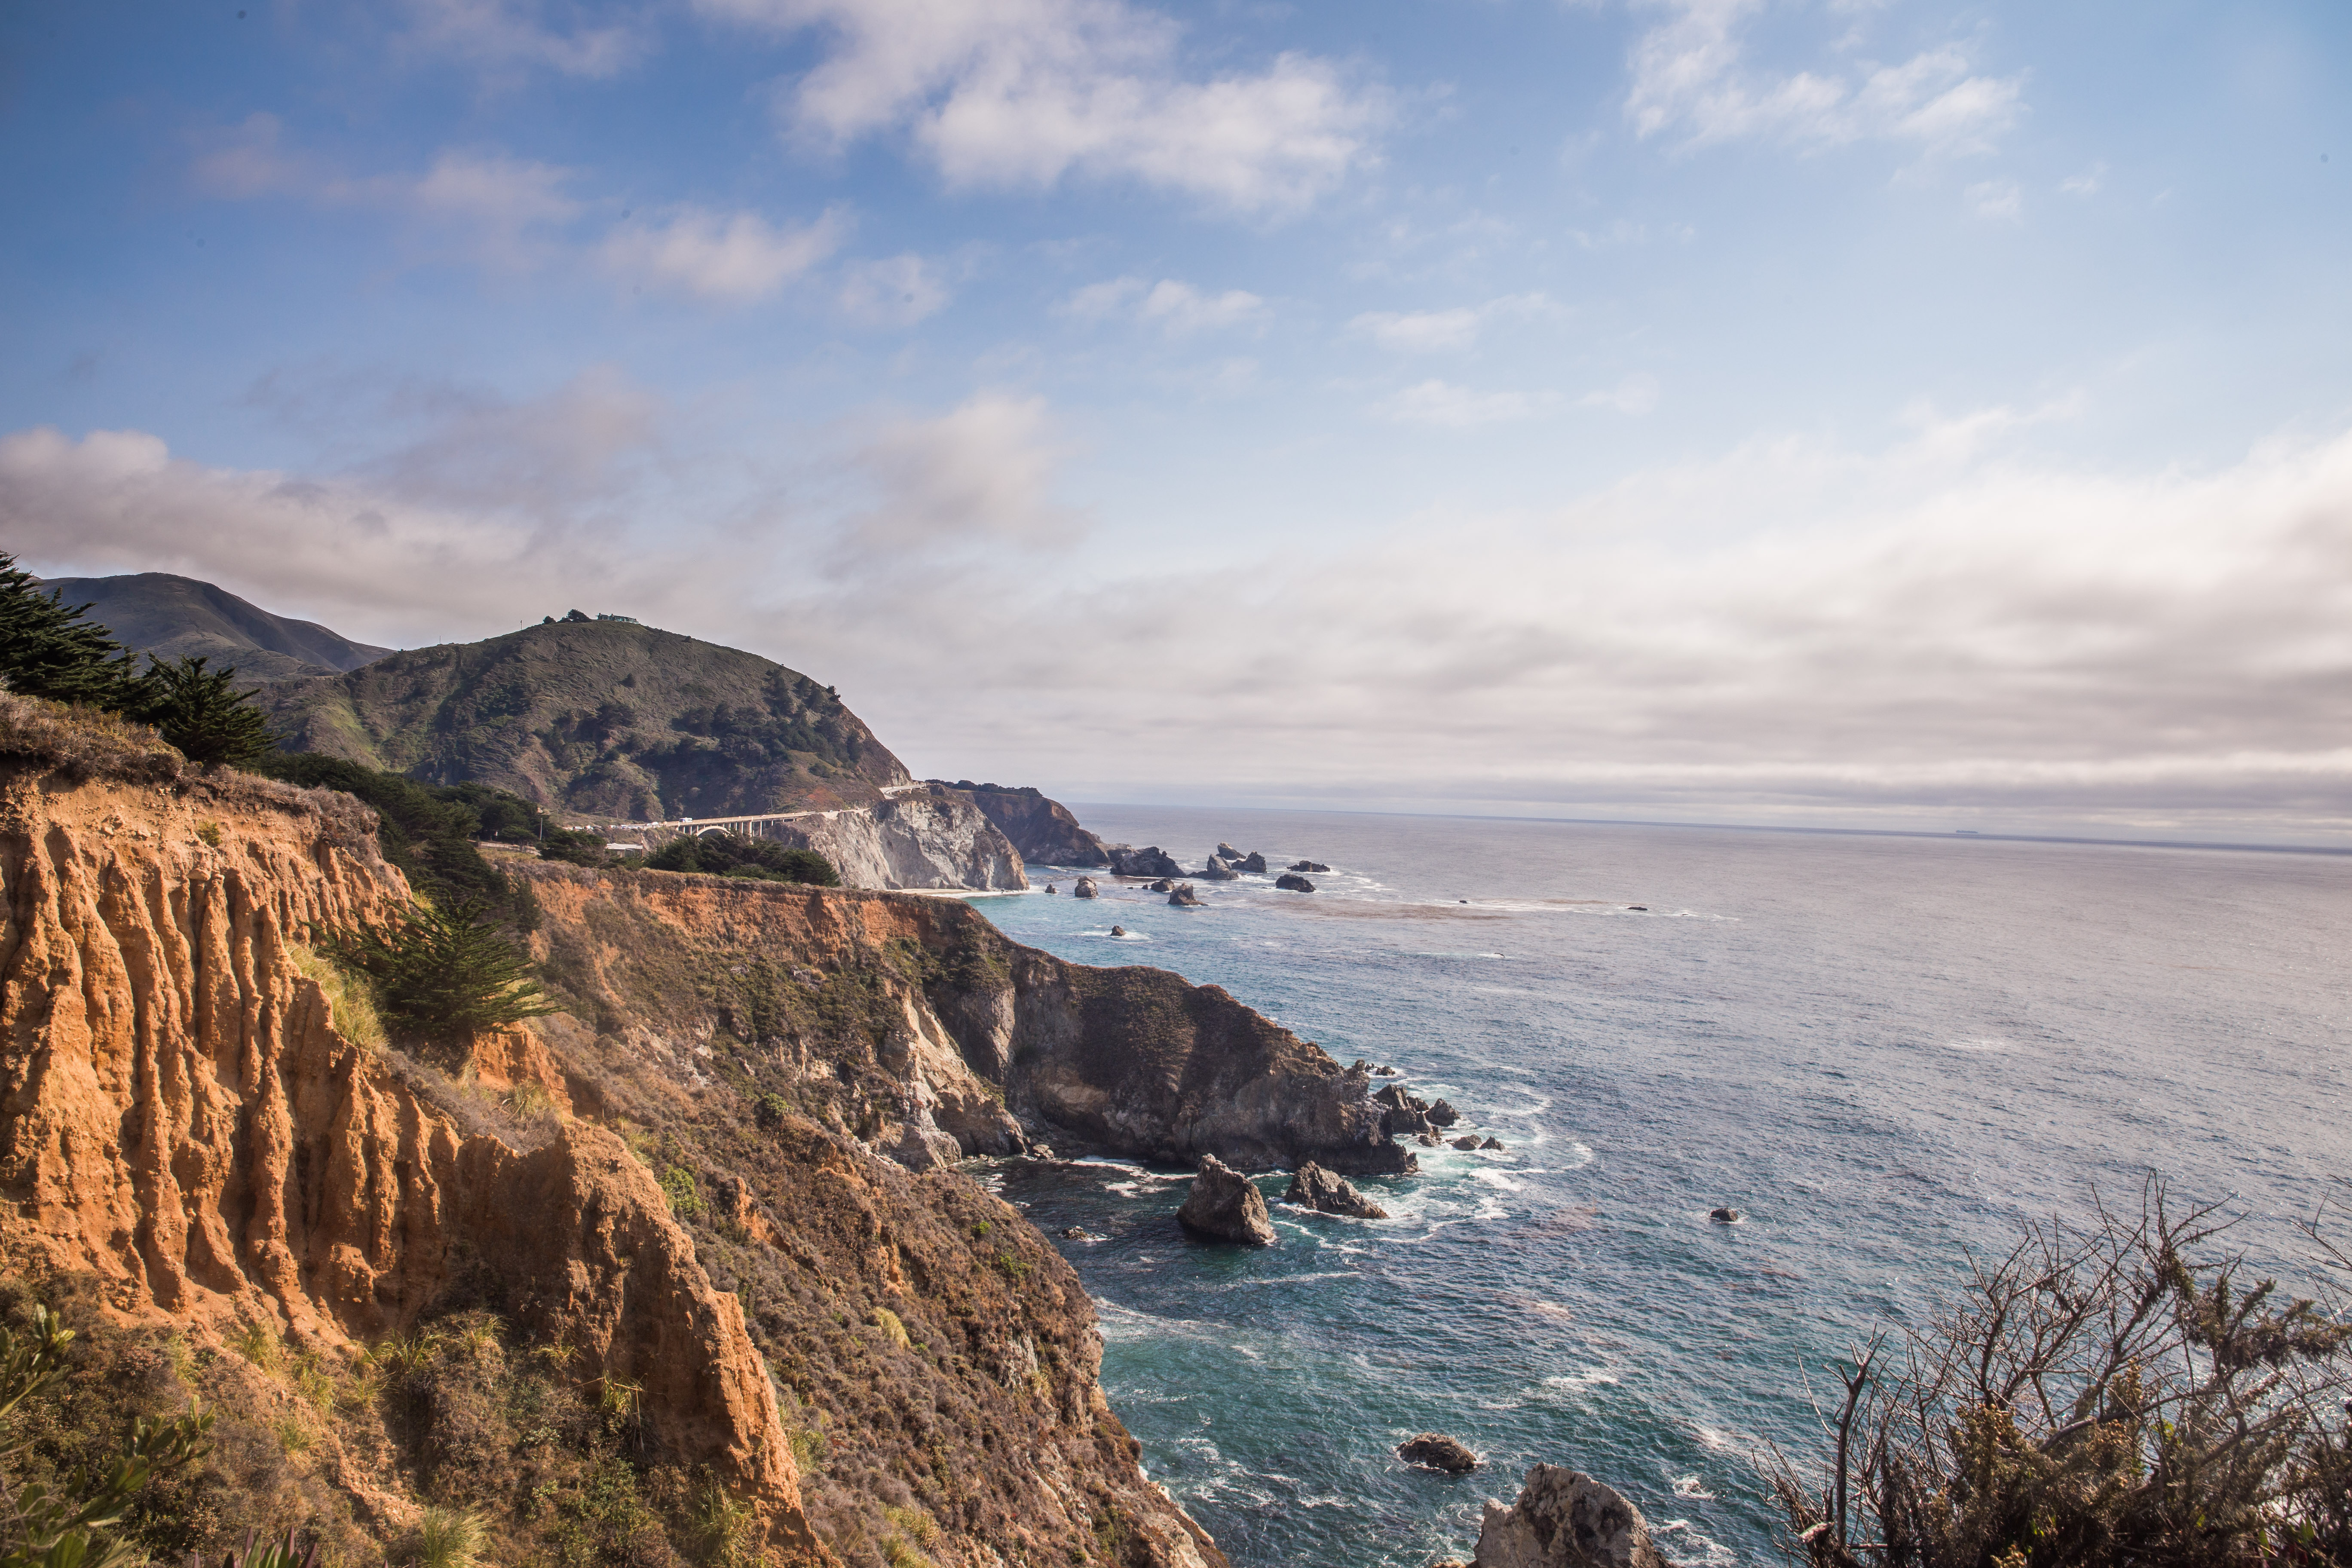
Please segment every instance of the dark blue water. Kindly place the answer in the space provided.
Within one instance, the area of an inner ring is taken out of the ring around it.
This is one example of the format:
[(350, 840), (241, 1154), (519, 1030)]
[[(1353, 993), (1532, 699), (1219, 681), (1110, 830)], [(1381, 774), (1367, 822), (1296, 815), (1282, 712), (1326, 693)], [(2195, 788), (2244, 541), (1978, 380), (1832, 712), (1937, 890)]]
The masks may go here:
[[(2345, 958), (2352, 950), (2352, 862), (2322, 857), (1334, 815), (1091, 807), (1081, 815), (1108, 838), (1161, 844), (1194, 866), (1217, 842), (1335, 866), (1313, 896), (1276, 892), (1268, 879), (1202, 885), (1197, 911), (1107, 880), (1099, 902), (1036, 895), (977, 900), (1007, 933), (1081, 963), (1151, 963), (1223, 987), (1345, 1060), (1396, 1064), (1418, 1094), (1449, 1099), (1507, 1153), (1421, 1150), (1423, 1175), (1365, 1184), (1393, 1217), (1370, 1223), (1275, 1211), (1282, 1245), (1265, 1252), (1192, 1244), (1171, 1218), (1189, 1177), (1119, 1164), (1002, 1168), (1003, 1190), (1052, 1236), (1075, 1224), (1103, 1240), (1059, 1242), (1101, 1306), (1108, 1397), (1144, 1445), (1147, 1464), (1239, 1563), (1256, 1568), (1416, 1568), (1470, 1545), (1483, 1499), (1510, 1497), (1533, 1460), (1587, 1468), (1629, 1493), (1684, 1563), (1776, 1562), (1752, 1458), (1763, 1441), (1810, 1452), (1813, 1425), (1798, 1372), (1879, 1324), (1916, 1321), (1953, 1289), (1964, 1247), (2004, 1249), (2026, 1216), (2081, 1215), (2095, 1189), (2133, 1202), (2150, 1168), (2198, 1198), (2229, 1198), (2252, 1215), (2240, 1238), (2261, 1256), (2294, 1262), (2293, 1225), (2352, 1163)], [(1490, 1467), (1455, 1480), (1406, 1468), (1391, 1446), (1431, 1427), (1466, 1440)], [(1708, 1224), (1715, 1205), (1746, 1211), (1738, 1226)]]

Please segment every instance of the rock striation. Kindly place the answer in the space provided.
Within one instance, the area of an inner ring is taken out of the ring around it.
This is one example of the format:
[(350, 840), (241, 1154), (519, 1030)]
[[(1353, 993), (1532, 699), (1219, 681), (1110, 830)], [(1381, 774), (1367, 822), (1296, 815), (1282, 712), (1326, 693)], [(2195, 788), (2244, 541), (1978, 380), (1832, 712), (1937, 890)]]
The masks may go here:
[(1388, 1219), (1388, 1212), (1368, 1199), (1348, 1181), (1310, 1160), (1294, 1173), (1294, 1178), (1283, 1199), (1284, 1203), (1323, 1212), (1370, 1219)]
[(1617, 1491), (1589, 1476), (1565, 1468), (1538, 1464), (1531, 1468), (1519, 1498), (1511, 1508), (1487, 1503), (1474, 1560), (1475, 1568), (1667, 1568), (1640, 1512)]
[(1212, 1155), (1205, 1155), (1199, 1165), (1190, 1193), (1178, 1213), (1178, 1220), (1187, 1230), (1209, 1239), (1260, 1247), (1274, 1246), (1278, 1239), (1262, 1194), (1251, 1181)]
[(1022, 889), (1031, 886), (1020, 852), (967, 796), (951, 790), (930, 789), (865, 805), (758, 823), (752, 828), (759, 837), (816, 851), (830, 860), (845, 886), (878, 889)]

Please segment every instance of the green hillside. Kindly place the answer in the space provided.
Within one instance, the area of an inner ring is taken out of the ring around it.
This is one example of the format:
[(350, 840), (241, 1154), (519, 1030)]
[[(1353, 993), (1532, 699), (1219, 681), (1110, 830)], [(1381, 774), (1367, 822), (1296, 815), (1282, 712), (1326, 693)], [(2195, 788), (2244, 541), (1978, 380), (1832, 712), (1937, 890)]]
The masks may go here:
[(212, 584), (169, 574), (145, 573), (110, 576), (47, 579), (42, 586), (58, 591), (68, 605), (90, 605), (89, 616), (131, 649), (173, 659), (186, 656), (206, 657), (215, 668), (234, 666), (241, 686), (256, 680), (279, 680), (352, 669), (386, 655), (390, 649), (354, 642), (316, 623), (273, 615)]
[(258, 694), (291, 750), (322, 752), (438, 784), (475, 782), (503, 788), (569, 816), (639, 820), (820, 808), (877, 800), (883, 786), (909, 782), (905, 769), (827, 687), (753, 654), (631, 623), (551, 623), (476, 643), (404, 650), (343, 674), (278, 683)]

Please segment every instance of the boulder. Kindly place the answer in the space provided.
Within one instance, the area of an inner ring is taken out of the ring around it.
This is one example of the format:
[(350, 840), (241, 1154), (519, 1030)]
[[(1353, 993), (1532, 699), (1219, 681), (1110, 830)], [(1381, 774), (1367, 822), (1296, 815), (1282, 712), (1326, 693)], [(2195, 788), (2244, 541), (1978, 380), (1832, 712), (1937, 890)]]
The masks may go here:
[(1072, 1226), (1064, 1228), (1059, 1234), (1064, 1239), (1080, 1240), (1090, 1239), (1089, 1235), (1082, 1226)]
[(1241, 860), (1244, 857), (1227, 841), (1219, 841), (1215, 852), (1216, 856), (1230, 863)]
[(1633, 1506), (1612, 1489), (1589, 1476), (1565, 1468), (1537, 1464), (1530, 1470), (1517, 1502), (1510, 1508), (1487, 1503), (1475, 1556), (1475, 1568), (1665, 1568), (1665, 1560), (1654, 1544), (1644, 1519)]
[(1203, 868), (1198, 875), (1202, 879), (1219, 881), (1238, 879), (1238, 875), (1224, 859), (1217, 856), (1212, 856), (1208, 859)]
[(1146, 890), (1160, 893), (1165, 893), (1171, 890), (1173, 884), (1170, 879), (1162, 878), (1150, 883)]
[(1467, 1151), (1475, 1151), (1481, 1147), (1481, 1140), (1476, 1134), (1466, 1134), (1453, 1140), (1452, 1146), (1457, 1150)]
[(1181, 866), (1157, 846), (1139, 849), (1125, 845), (1105, 846), (1111, 869), (1116, 875), (1142, 878), (1173, 878), (1182, 874)]
[(1479, 1462), (1477, 1456), (1457, 1440), (1441, 1434), (1423, 1431), (1396, 1447), (1398, 1457), (1410, 1464), (1451, 1474), (1465, 1474), (1476, 1468)]
[(1376, 1068), (1376, 1076), (1389, 1077), (1392, 1078), (1401, 1076), (1401, 1069), (1396, 1068), (1392, 1066), (1381, 1066)]
[(1123, 937), (1128, 934), (1123, 925), (1114, 924), (1109, 934), (1114, 937)]
[(1099, 896), (1097, 886), (1090, 877), (1080, 876), (1074, 888), (1072, 897), (1084, 900), (1094, 900)]
[(1186, 907), (1199, 907), (1200, 901), (1193, 887), (1189, 883), (1175, 885), (1170, 893), (1168, 902), (1171, 906)]
[(1274, 1245), (1277, 1239), (1263, 1196), (1253, 1183), (1213, 1155), (1202, 1156), (1189, 1195), (1178, 1212), (1179, 1221), (1187, 1230), (1209, 1239), (1262, 1247)]
[(1316, 891), (1316, 885), (1303, 876), (1294, 873), (1286, 873), (1277, 878), (1275, 885), (1278, 889), (1309, 893)]
[(1415, 1134), (1416, 1141), (1424, 1147), (1435, 1148), (1444, 1146), (1444, 1140), (1433, 1131), (1424, 1131)]
[(1057, 886), (1049, 882), (1045, 889), (1045, 892), (1048, 895), (1055, 895), (1058, 893)]
[(951, 1169), (964, 1155), (956, 1139), (935, 1127), (909, 1123), (904, 1124), (897, 1140), (882, 1147), (881, 1152), (912, 1172)]
[(1297, 1170), (1283, 1199), (1284, 1203), (1324, 1212), (1370, 1219), (1389, 1218), (1386, 1211), (1364, 1197), (1350, 1183), (1310, 1161)]
[(1710, 1211), (1709, 1217), (1712, 1222), (1726, 1225), (1737, 1223), (1743, 1217), (1740, 1211), (1726, 1206), (1716, 1208)]
[(1431, 1109), (1428, 1103), (1412, 1095), (1401, 1085), (1390, 1085), (1372, 1096), (1375, 1102), (1391, 1110), (1418, 1112), (1424, 1112)]
[(1234, 865), (1240, 871), (1255, 874), (1264, 874), (1268, 870), (1268, 865), (1262, 852), (1253, 852), (1236, 862), (1229, 858), (1229, 863)]
[(1477, 1146), (1483, 1151), (1488, 1151), (1504, 1152), (1507, 1147), (1498, 1140), (1490, 1136), (1484, 1139)]
[(1327, 873), (1332, 868), (1328, 865), (1307, 859), (1302, 859), (1291, 864), (1287, 868), (1294, 872)]
[(1427, 1115), (1432, 1124), (1442, 1128), (1455, 1124), (1460, 1119), (1458, 1111), (1444, 1100), (1441, 1099), (1427, 1108)]

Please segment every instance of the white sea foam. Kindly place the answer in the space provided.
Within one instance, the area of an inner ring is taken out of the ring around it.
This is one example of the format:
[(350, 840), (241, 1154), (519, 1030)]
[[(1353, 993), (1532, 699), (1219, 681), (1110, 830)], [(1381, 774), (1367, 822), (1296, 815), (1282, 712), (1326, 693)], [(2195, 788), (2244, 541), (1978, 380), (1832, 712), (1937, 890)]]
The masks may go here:
[(1716, 1500), (1717, 1494), (1706, 1490), (1699, 1476), (1696, 1473), (1673, 1479), (1672, 1484), (1675, 1496), (1696, 1500)]
[(1620, 1385), (1622, 1378), (1617, 1369), (1601, 1365), (1574, 1373), (1548, 1376), (1541, 1380), (1543, 1386), (1574, 1392), (1580, 1392), (1591, 1388)]
[(1689, 1520), (1668, 1520), (1653, 1527), (1654, 1538), (1666, 1538), (1657, 1542), (1660, 1549), (1677, 1568), (1721, 1568), (1738, 1562), (1738, 1556), (1729, 1547), (1698, 1531)]

